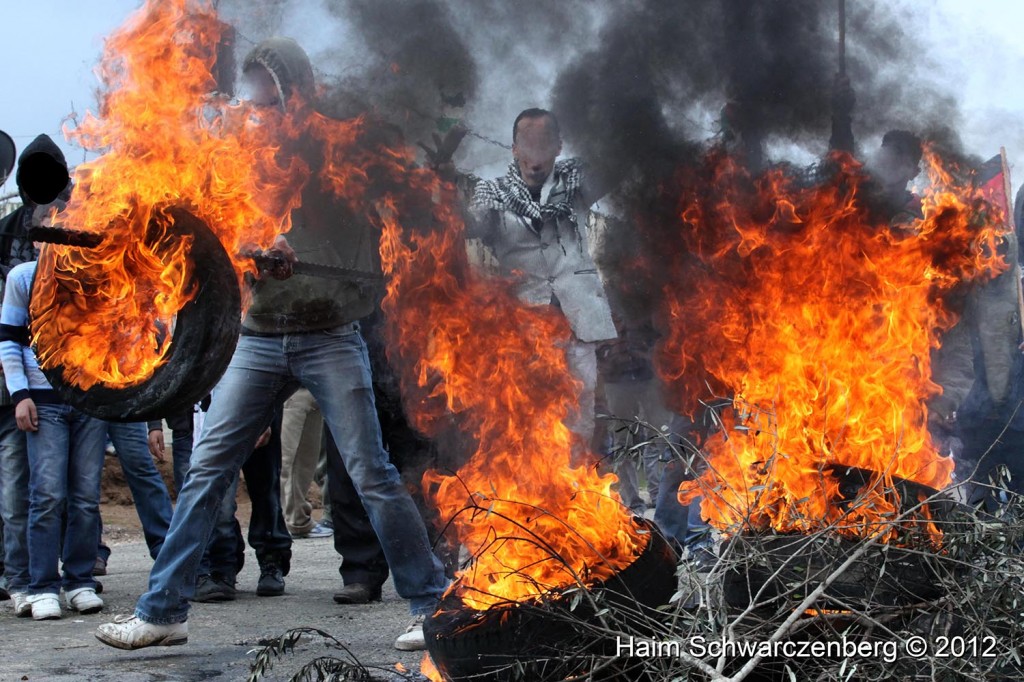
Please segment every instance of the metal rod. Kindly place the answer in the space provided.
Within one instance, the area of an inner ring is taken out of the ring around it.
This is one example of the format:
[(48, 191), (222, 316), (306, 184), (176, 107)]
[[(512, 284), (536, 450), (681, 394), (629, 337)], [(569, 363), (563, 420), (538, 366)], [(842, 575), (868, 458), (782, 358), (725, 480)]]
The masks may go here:
[(838, 47), (839, 73), (842, 77), (846, 74), (846, 52), (845, 48), (846, 34), (846, 5), (845, 0), (838, 0), (839, 20), (839, 42)]
[[(361, 284), (378, 284), (383, 282), (383, 275), (376, 273), (315, 263), (301, 261), (291, 264), (292, 274), (351, 282)], [(35, 226), (28, 231), (28, 237), (31, 241), (70, 246), (89, 249), (98, 247), (105, 239), (105, 235), (66, 228)], [(272, 269), (281, 265), (285, 262), (282, 257), (264, 252), (242, 252), (243, 257), (252, 258), (259, 269)]]
[[(299, 261), (291, 264), (292, 274), (359, 283), (383, 283), (383, 274), (340, 267)], [(252, 258), (260, 270), (269, 270), (278, 268), (284, 264), (284, 258), (277, 255), (271, 255), (266, 252), (257, 252), (248, 251), (240, 253), (243, 257)]]
[(44, 243), (65, 245), (83, 248), (94, 248), (98, 246), (104, 241), (105, 237), (101, 234), (57, 227), (33, 226), (27, 231), (27, 237), (30, 241)]

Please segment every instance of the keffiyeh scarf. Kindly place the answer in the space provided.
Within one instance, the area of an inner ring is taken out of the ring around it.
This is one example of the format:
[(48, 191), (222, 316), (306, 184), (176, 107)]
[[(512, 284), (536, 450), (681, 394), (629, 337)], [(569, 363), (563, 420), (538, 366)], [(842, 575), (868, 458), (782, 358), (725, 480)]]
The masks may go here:
[(561, 201), (554, 203), (540, 203), (532, 198), (515, 161), (510, 164), (507, 174), (503, 177), (493, 181), (484, 181), (477, 184), (471, 204), (472, 208), (499, 211), (510, 211), (525, 218), (533, 231), (538, 232), (545, 221), (554, 218), (568, 218), (575, 226), (576, 220), (572, 203), (580, 189), (582, 173), (578, 159), (567, 159), (555, 163), (552, 175), (553, 183), (563, 183), (566, 191), (561, 196)]

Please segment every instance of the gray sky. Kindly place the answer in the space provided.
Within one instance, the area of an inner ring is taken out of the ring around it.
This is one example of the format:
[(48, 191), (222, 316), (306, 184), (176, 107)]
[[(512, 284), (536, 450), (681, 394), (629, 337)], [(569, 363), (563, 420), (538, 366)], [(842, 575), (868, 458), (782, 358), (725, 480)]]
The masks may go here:
[[(37, 133), (46, 132), (61, 143), (71, 165), (93, 157), (62, 139), (61, 124), (72, 111), (94, 110), (97, 80), (93, 73), (104, 39), (141, 3), (137, 0), (0, 0), (0, 24), (5, 27), (3, 60), (0, 64), (5, 94), (0, 103), (0, 128), (13, 136), (20, 151)], [(928, 38), (929, 57), (943, 65), (933, 73), (915, 73), (914, 78), (932, 78), (945, 90), (955, 93), (966, 119), (961, 131), (967, 151), (985, 157), (998, 153), (999, 146), (1006, 146), (1014, 172), (1014, 186), (1024, 183), (1024, 95), (1018, 81), (1024, 70), (1024, 43), (1017, 34), (1024, 21), (1024, 3), (1014, 0), (897, 0), (893, 4), (911, 13), (914, 27)], [(485, 145), (466, 148), (468, 167), (501, 168), (508, 153), (500, 148)], [(487, 87), (479, 94), (495, 100), (509, 93)], [(504, 102), (476, 102), (477, 107), (507, 109)], [(486, 132), (503, 137), (505, 120)], [(313, 10), (322, 6), (322, 0), (301, 0)], [(314, 38), (315, 27), (302, 27), (302, 34)], [(543, 102), (545, 84), (539, 82), (537, 96)], [(0, 192), (13, 191), (13, 179)]]
[[(115, 29), (140, 3), (136, 0), (0, 0), (0, 25), (4, 26), (5, 44), (0, 63), (4, 96), (0, 100), (0, 128), (13, 137), (19, 152), (38, 134), (47, 133), (61, 145), (71, 165), (83, 160), (83, 150), (64, 141), (61, 131), (62, 121), (74, 110), (96, 109), (94, 89), (99, 85), (93, 71), (101, 53), (104, 37)], [(13, 178), (3, 190), (14, 191)]]
[(1024, 45), (1020, 30), (1024, 22), (1024, 4), (1018, 0), (899, 0), (898, 4), (909, 8), (922, 18), (918, 29), (928, 37), (931, 56), (942, 64), (941, 69), (931, 75), (935, 82), (956, 95), (965, 117), (965, 125), (961, 130), (967, 151), (986, 157), (996, 154), (1001, 146), (1006, 146), (1016, 188), (1024, 181), (1024, 90), (1020, 85), (1024, 67)]

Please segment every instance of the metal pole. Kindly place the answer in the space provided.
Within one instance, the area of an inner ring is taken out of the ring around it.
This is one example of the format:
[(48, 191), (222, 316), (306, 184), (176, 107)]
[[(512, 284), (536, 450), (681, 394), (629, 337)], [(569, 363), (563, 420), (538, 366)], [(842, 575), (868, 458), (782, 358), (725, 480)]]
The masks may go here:
[(846, 28), (846, 5), (845, 0), (838, 0), (839, 20), (839, 43), (838, 47), (839, 67), (839, 72), (840, 76), (845, 76), (846, 72), (845, 44)]

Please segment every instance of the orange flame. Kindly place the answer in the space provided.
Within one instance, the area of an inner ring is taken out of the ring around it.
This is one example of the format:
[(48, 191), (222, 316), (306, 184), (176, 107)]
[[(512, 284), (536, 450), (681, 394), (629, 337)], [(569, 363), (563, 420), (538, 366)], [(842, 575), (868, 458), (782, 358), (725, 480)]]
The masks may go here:
[(424, 653), (420, 663), (419, 673), (432, 682), (444, 682), (443, 678), (430, 657), (429, 653)]
[(455, 477), (429, 471), (423, 482), (444, 518), (452, 518), (456, 536), (476, 557), (471, 567), (461, 573), (453, 588), (467, 607), (482, 610), (498, 604), (524, 600), (567, 585), (603, 580), (630, 563), (647, 542), (609, 488), (615, 479), (569, 463), (574, 437), (564, 423), (579, 389), (569, 373), (564, 347), (571, 333), (564, 318), (547, 307), (526, 306), (511, 293), (512, 287), (482, 277), (468, 266), (461, 220), (444, 200), (436, 212), (442, 231), (410, 231), (387, 210), (380, 254), (390, 280), (384, 306), (390, 325), (391, 348), (406, 368), (403, 378), (416, 426), (429, 435), (439, 434), (451, 419), (462, 433), (473, 435), (475, 450)]
[(359, 123), (326, 119), (294, 96), (285, 115), (275, 109), (258, 109), (211, 94), (217, 86), (212, 75), (218, 41), (225, 28), (207, 1), (197, 0), (150, 0), (107, 40), (99, 73), (104, 85), (99, 117), (90, 114), (69, 136), (86, 148), (106, 151), (102, 156), (75, 169), (76, 190), (61, 222), (69, 227), (106, 236), (98, 249), (55, 247), (45, 250), (40, 270), (53, 277), (39, 278), (33, 303), (34, 339), (43, 367), (65, 367), (65, 380), (86, 390), (97, 384), (118, 387), (135, 385), (150, 377), (167, 355), (174, 316), (193, 295), (189, 243), (178, 236), (164, 210), (175, 205), (187, 208), (216, 234), (233, 261), (239, 281), (256, 269), (242, 251), (269, 247), (277, 235), (290, 229), (290, 212), (302, 203), (301, 193), (314, 173), (300, 154), (293, 153), (311, 140), (334, 156), (321, 174), (322, 183), (350, 200), (359, 192), (361, 170), (340, 160), (358, 136)]
[[(930, 151), (925, 155), (931, 187), (923, 198), (923, 217), (899, 228), (873, 217), (867, 206), (867, 178), (850, 158), (834, 157), (842, 171), (824, 185), (803, 190), (778, 169), (753, 180), (724, 156), (714, 155), (688, 180), (680, 214), (682, 237), (691, 258), (679, 263), (666, 293), (665, 325), (669, 331), (659, 351), (659, 367), (685, 411), (692, 411), (709, 386), (732, 399), (732, 409), (724, 415), (724, 428), (707, 443), (708, 468), (699, 478), (680, 487), (683, 502), (703, 494), (702, 514), (717, 527), (732, 533), (742, 529), (807, 532), (839, 524), (843, 533), (865, 536), (874, 534), (899, 508), (898, 496), (886, 484), (898, 477), (940, 490), (949, 483), (953, 462), (936, 451), (927, 434), (925, 400), (941, 390), (931, 380), (930, 352), (958, 319), (942, 305), (960, 281), (996, 275), (1006, 265), (998, 255), (1001, 226), (998, 216), (986, 215), (978, 192), (955, 179)], [(872, 486), (852, 505), (842, 500), (834, 467), (856, 467), (876, 474)]]

